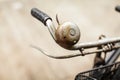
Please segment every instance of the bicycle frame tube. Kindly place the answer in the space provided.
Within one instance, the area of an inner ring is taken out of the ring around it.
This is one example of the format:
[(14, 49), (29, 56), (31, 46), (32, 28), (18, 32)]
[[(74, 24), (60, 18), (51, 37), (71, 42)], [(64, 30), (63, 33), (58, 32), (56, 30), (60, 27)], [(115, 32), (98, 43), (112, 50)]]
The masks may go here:
[[(107, 56), (105, 61), (107, 65), (108, 64), (111, 64), (115, 62), (118, 58), (120, 55), (120, 48), (116, 50), (114, 50), (111, 52), (109, 52), (111, 53), (107, 55), (109, 56)], [(120, 45), (120, 43), (116, 44), (119, 45)]]

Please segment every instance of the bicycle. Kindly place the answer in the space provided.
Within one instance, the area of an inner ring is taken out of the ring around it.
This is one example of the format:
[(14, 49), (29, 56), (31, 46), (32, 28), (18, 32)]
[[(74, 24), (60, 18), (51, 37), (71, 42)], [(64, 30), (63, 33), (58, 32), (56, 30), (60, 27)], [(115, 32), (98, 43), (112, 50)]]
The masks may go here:
[[(62, 24), (62, 26), (59, 22), (58, 16), (56, 14), (56, 20), (58, 24), (59, 27), (57, 29), (54, 25), (52, 21), (52, 18), (50, 17), (45, 13), (41, 11), (36, 8), (33, 8), (31, 11), (32, 16), (36, 18), (44, 24), (48, 29), (51, 35), (57, 44), (58, 44), (62, 47), (69, 50), (78, 50), (81, 52), (78, 54), (74, 54), (58, 56), (55, 56), (47, 54), (48, 53), (44, 51), (40, 48), (33, 45), (30, 46), (40, 51), (45, 55), (52, 58), (57, 59), (66, 59), (75, 57), (79, 56), (83, 56), (95, 53), (96, 55), (94, 59), (94, 64), (92, 70), (87, 71), (79, 73), (80, 74), (76, 75), (75, 80), (119, 80), (120, 78), (120, 62), (115, 62), (118, 58), (120, 54), (120, 37), (113, 38), (107, 39), (105, 35), (102, 35), (100, 36), (98, 41), (89, 42), (81, 43), (76, 43), (79, 41), (80, 37), (81, 34), (79, 29), (77, 25), (71, 22), (68, 22)], [(120, 6), (115, 7), (116, 11), (120, 12)], [(103, 54), (104, 54), (104, 58), (100, 56)], [(85, 50), (90, 49), (88, 52)], [(95, 50), (90, 50), (95, 48)], [(111, 54), (106, 54), (109, 53)], [(107, 56), (109, 57), (106, 57)]]

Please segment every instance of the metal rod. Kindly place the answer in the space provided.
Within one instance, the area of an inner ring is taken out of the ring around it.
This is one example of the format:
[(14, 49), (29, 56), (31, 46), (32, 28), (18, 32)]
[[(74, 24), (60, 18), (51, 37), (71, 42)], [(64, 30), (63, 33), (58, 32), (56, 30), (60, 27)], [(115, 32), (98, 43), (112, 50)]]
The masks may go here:
[[(106, 58), (105, 63), (107, 64), (111, 64), (115, 62), (118, 58), (120, 54), (120, 48), (119, 48), (115, 50), (114, 50), (111, 52), (109, 54)], [(115, 45), (120, 45), (120, 43), (119, 43)]]
[(111, 43), (115, 43), (120, 42), (120, 37), (116, 38), (113, 38), (100, 40), (99, 41), (89, 42), (77, 44), (71, 47), (70, 49), (73, 50), (77, 50), (83, 48), (90, 48), (97, 47), (103, 45), (105, 45)]
[(53, 23), (49, 18), (46, 22), (46, 26), (47, 26), (50, 33), (54, 40), (56, 41), (56, 38), (55, 33), (56, 29)]
[[(31, 46), (31, 47), (37, 49), (38, 50), (45, 55), (51, 58), (58, 59), (66, 59), (75, 57), (79, 56), (83, 56), (83, 54), (79, 53), (80, 54), (76, 53), (78, 54), (75, 53), (68, 55), (56, 56), (48, 54), (47, 53), (47, 52), (36, 46), (32, 45)], [(107, 52), (112, 50), (108, 48), (109, 49), (104, 50), (104, 49), (95, 50), (95, 51), (84, 52), (83, 51), (84, 55), (88, 55), (91, 54), (96, 53), (96, 54), (100, 52)], [(115, 46), (111, 49), (114, 50), (120, 48), (120, 46)]]

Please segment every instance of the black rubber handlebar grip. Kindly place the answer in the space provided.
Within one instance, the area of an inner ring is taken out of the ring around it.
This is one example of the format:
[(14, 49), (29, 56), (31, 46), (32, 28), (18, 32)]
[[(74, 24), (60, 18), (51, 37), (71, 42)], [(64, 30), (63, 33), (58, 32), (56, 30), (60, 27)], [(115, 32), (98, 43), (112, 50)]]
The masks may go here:
[(52, 18), (51, 18), (45, 13), (41, 11), (36, 8), (32, 8), (31, 11), (31, 15), (39, 20), (46, 26), (46, 22), (48, 19), (52, 20)]
[(120, 6), (116, 6), (115, 9), (116, 11), (120, 12)]

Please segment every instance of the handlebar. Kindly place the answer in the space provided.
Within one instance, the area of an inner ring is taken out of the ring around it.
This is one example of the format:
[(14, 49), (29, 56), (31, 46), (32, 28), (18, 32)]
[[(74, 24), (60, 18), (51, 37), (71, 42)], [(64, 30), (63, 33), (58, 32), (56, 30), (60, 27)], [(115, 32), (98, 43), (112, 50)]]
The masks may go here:
[(46, 22), (48, 19), (52, 20), (52, 18), (51, 18), (45, 13), (41, 11), (36, 8), (32, 8), (31, 11), (32, 16), (39, 20), (46, 26)]
[(47, 26), (50, 33), (54, 40), (56, 41), (55, 33), (56, 29), (52, 21), (52, 18), (50, 17), (45, 13), (40, 10), (39, 10), (36, 8), (32, 8), (31, 11), (31, 15), (40, 21), (46, 26)]
[[(83, 56), (83, 53), (85, 55), (95, 53), (102, 52), (106, 52), (114, 50), (120, 48), (120, 46), (112, 45), (114, 46), (108, 46), (111, 44), (115, 44), (120, 42), (120, 37), (117, 38), (105, 39), (92, 42), (88, 42), (75, 44), (71, 46), (67, 46), (67, 48), (65, 49), (72, 50), (78, 50), (82, 53), (69, 55), (61, 56), (62, 57), (58, 56), (54, 56), (53, 55), (52, 58), (61, 59), (59, 58), (63, 59), (70, 58), (78, 56)], [(36, 18), (42, 22), (45, 26), (47, 26), (48, 29), (50, 33), (55, 41), (56, 43), (57, 41), (55, 40), (57, 40), (55, 35), (56, 29), (52, 21), (52, 18), (51, 18), (45, 13), (41, 11), (36, 8), (33, 8), (31, 11), (32, 16)], [(96, 50), (91, 52), (92, 51), (86, 52), (85, 49), (89, 49), (96, 48), (102, 46), (103, 46), (103, 45), (109, 48)], [(35, 47), (31, 46), (34, 48), (38, 49), (40, 51), (44, 54), (50, 57), (51, 57), (51, 56), (52, 55), (49, 55), (45, 52), (44, 52), (40, 49), (39, 49), (34, 46)], [(117, 6), (116, 10), (120, 9), (120, 7), (118, 8)]]

